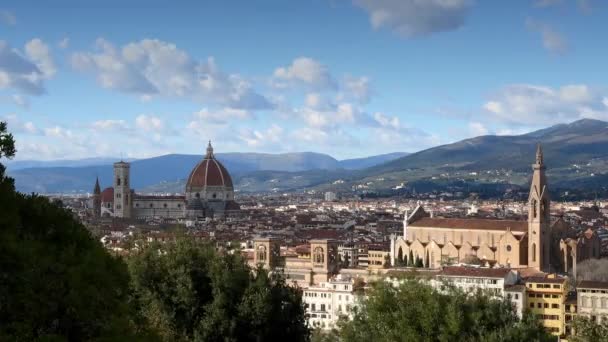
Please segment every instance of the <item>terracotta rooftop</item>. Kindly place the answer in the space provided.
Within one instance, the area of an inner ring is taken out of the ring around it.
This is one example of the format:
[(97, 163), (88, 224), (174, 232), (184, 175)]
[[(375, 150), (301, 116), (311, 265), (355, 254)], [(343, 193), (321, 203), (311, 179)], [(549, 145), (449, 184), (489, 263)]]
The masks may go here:
[(189, 191), (193, 188), (197, 189), (200, 188), (205, 188), (208, 186), (221, 186), (231, 188), (233, 187), (231, 178), (228, 172), (222, 164), (211, 155), (207, 157), (197, 164), (189, 175), (186, 186), (187, 191)]
[(577, 288), (600, 289), (608, 289), (608, 282), (596, 281), (584, 281), (586, 280), (582, 281), (578, 284)]
[(530, 277), (525, 279), (526, 283), (543, 283), (560, 284), (565, 283), (566, 279), (564, 278), (559, 278), (539, 277)]
[(512, 270), (505, 268), (485, 268), (465, 267), (456, 266), (452, 267), (444, 267), (440, 274), (442, 276), (461, 276), (472, 277), (495, 278), (503, 278)]
[(114, 200), (114, 190), (112, 187), (108, 187), (102, 191), (100, 195), (101, 201), (102, 202), (113, 202)]
[(505, 231), (510, 228), (512, 231), (519, 232), (527, 232), (528, 228), (528, 221), (508, 220), (480, 219), (478, 218), (465, 219), (461, 218), (436, 218), (424, 217), (415, 221), (410, 224), (411, 227), (426, 227), (456, 229), (466, 229), (489, 230)]

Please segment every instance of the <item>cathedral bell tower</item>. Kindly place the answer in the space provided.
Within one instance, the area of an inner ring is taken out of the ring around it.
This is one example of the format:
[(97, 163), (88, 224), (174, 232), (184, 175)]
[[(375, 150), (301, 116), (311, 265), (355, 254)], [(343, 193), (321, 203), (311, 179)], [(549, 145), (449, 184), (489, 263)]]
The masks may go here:
[(533, 173), (528, 203), (529, 208), (528, 219), (528, 266), (543, 272), (550, 272), (550, 248), (551, 244), (550, 229), (550, 202), (543, 158), (542, 146), (538, 144), (536, 154), (536, 162), (532, 165)]

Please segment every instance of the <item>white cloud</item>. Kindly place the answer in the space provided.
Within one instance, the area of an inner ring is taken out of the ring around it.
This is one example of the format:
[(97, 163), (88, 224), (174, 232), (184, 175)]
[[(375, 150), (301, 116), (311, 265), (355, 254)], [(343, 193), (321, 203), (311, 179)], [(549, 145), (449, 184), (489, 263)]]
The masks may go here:
[(158, 133), (165, 132), (167, 128), (163, 120), (158, 117), (151, 115), (142, 114), (137, 116), (135, 120), (136, 129), (137, 128), (146, 132), (153, 132)]
[(128, 130), (129, 126), (126, 121), (122, 120), (115, 120), (110, 119), (106, 120), (100, 120), (93, 122), (92, 127), (93, 129), (107, 131), (121, 131)]
[(54, 126), (45, 128), (44, 129), (44, 134), (48, 137), (54, 138), (69, 139), (73, 137), (74, 136), (71, 130), (65, 128), (57, 125)]
[(24, 122), (15, 114), (8, 114), (1, 118), (1, 120), (7, 123), (9, 131), (13, 133), (24, 133), (33, 135), (34, 134), (38, 134), (38, 130), (34, 124), (30, 121)]
[(292, 85), (306, 85), (315, 88), (334, 88), (336, 83), (326, 66), (311, 58), (305, 57), (298, 57), (288, 66), (275, 68), (273, 84), (275, 87), (282, 88)]
[(483, 105), (487, 118), (510, 124), (543, 126), (577, 120), (583, 118), (608, 119), (608, 107), (604, 102), (607, 95), (586, 85), (579, 84), (567, 85), (557, 88), (526, 84), (509, 85), (497, 93)]
[(371, 25), (374, 29), (387, 28), (392, 30), (404, 37), (412, 37), (428, 35), (433, 33), (449, 31), (455, 30), (463, 26), (472, 1), (466, 0), (352, 0), (356, 5), (363, 8), (369, 13)]
[(0, 10), (0, 24), (8, 25), (9, 26), (13, 26), (17, 24), (17, 19), (15, 15), (11, 12), (6, 10)]
[(275, 147), (283, 141), (283, 128), (275, 124), (274, 124), (265, 130), (255, 130), (246, 128), (242, 129), (239, 138), (246, 143), (249, 147), (259, 147), (264, 146), (270, 144), (274, 144)]
[(324, 144), (328, 140), (329, 134), (326, 132), (318, 128), (305, 127), (295, 130), (292, 134), (295, 139), (303, 142), (319, 144)]
[(35, 38), (28, 42), (25, 46), (25, 52), (32, 62), (33, 61), (42, 72), (45, 78), (51, 78), (56, 73), (56, 69), (52, 58), (50, 54), (50, 50), (47, 44), (45, 44), (41, 39)]
[(28, 108), (29, 106), (29, 101), (23, 96), (19, 94), (13, 94), (11, 97), (12, 101), (17, 105), (24, 108)]
[(67, 49), (69, 47), (70, 39), (67, 37), (66, 37), (59, 41), (58, 46), (62, 49)]
[(362, 77), (358, 77), (346, 76), (342, 84), (343, 91), (340, 97), (343, 99), (346, 98), (352, 98), (361, 103), (368, 103), (371, 97), (371, 92), (370, 79), (364, 76)]
[(375, 112), (374, 117), (375, 121), (382, 127), (386, 127), (398, 130), (401, 127), (399, 118), (397, 117), (390, 117), (380, 112)]
[[(0, 89), (7, 88), (13, 88), (26, 93), (34, 95), (40, 95), (45, 93), (44, 80), (50, 76), (40, 69), (38, 65), (43, 60), (31, 60), (25, 57), (15, 49), (10, 47), (7, 42), (0, 40)], [(37, 50), (44, 45), (41, 41), (42, 45), (35, 44), (34, 52), (39, 53), (45, 51)], [(41, 54), (33, 56), (37, 58), (44, 56)]]
[(332, 127), (345, 125), (366, 124), (370, 123), (370, 119), (358, 108), (349, 103), (341, 103), (331, 107), (322, 109), (317, 109), (310, 107), (306, 107), (295, 110), (309, 127)]
[(77, 70), (93, 73), (97, 78), (102, 87), (133, 94), (149, 96), (184, 97), (203, 102), (212, 102), (229, 107), (243, 109), (270, 109), (271, 105), (267, 99), (254, 90), (252, 84), (238, 74), (226, 74), (220, 71), (212, 57), (204, 61), (193, 60), (185, 51), (179, 49), (173, 44), (158, 40), (146, 39), (125, 45), (120, 49), (104, 39), (98, 39), (96, 43), (97, 48), (95, 52), (82, 52), (74, 53), (71, 58), (71, 64)]
[(208, 123), (223, 124), (235, 121), (239, 122), (243, 120), (248, 120), (253, 118), (253, 114), (249, 111), (242, 109), (228, 108), (224, 108), (220, 110), (212, 111), (206, 108), (204, 108), (194, 114), (195, 119), (204, 122)]
[(560, 33), (556, 32), (553, 28), (546, 24), (536, 21), (532, 19), (527, 19), (526, 24), (530, 30), (540, 33), (543, 47), (547, 50), (553, 53), (561, 54), (567, 52), (568, 44), (566, 40)]
[(479, 136), (488, 135), (489, 131), (482, 123), (478, 122), (470, 122), (469, 125), (469, 130), (471, 135), (475, 136)]

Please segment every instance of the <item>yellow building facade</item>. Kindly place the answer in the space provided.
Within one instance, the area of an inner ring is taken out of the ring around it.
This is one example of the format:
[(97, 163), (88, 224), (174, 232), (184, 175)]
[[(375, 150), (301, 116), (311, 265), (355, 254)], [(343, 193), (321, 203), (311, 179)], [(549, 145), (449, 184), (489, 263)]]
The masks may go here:
[(567, 334), (566, 329), (566, 301), (568, 292), (566, 279), (550, 275), (545, 277), (533, 277), (526, 279), (527, 301), (527, 305), (532, 314), (536, 316), (545, 328), (554, 335), (563, 337)]

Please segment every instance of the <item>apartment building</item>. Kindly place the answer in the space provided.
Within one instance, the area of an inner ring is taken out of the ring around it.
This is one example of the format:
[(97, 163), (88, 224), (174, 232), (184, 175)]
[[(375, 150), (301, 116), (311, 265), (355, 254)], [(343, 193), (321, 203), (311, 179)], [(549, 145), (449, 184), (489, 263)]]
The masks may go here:
[(566, 301), (568, 297), (568, 292), (566, 278), (561, 278), (554, 275), (549, 275), (541, 277), (530, 277), (525, 280), (527, 293), (527, 305), (531, 312), (536, 315), (545, 328), (554, 335), (564, 337), (567, 333), (565, 327)]
[(354, 289), (354, 278), (338, 275), (328, 281), (303, 289), (303, 302), (305, 303), (306, 313), (310, 326), (325, 329), (332, 329), (341, 316), (352, 318), (352, 311), (354, 306), (358, 305), (358, 299)]
[(581, 281), (577, 287), (577, 298), (578, 314), (586, 316), (599, 323), (604, 320), (608, 320), (608, 282), (590, 281)]
[(522, 317), (525, 289), (521, 286), (516, 286), (519, 276), (517, 271), (506, 268), (496, 268), (498, 269), (456, 266), (452, 267), (444, 267), (431, 283), (433, 286), (440, 287), (444, 284), (448, 284), (461, 289), (466, 292), (484, 291), (496, 298), (508, 298), (512, 303), (519, 317)]

